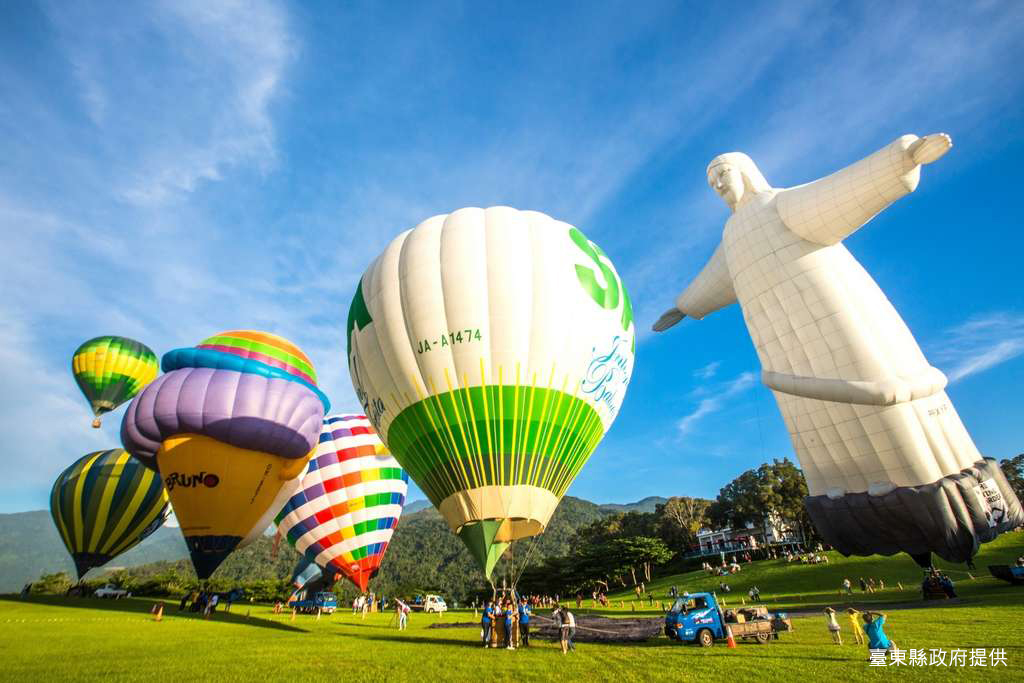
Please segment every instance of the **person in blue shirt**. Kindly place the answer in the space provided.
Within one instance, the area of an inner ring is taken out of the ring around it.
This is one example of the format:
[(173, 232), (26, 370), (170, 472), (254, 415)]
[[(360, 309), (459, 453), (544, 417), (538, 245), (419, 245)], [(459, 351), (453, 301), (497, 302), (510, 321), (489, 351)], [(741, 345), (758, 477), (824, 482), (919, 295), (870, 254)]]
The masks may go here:
[(512, 650), (514, 647), (512, 643), (512, 634), (514, 618), (517, 613), (515, 606), (511, 600), (507, 601), (506, 602), (504, 610), (504, 626), (505, 634), (504, 641), (506, 649)]
[(492, 621), (494, 610), (490, 603), (485, 600), (482, 617), (483, 645), (484, 648), (490, 647)]
[(519, 611), (519, 624), (521, 640), (523, 647), (529, 647), (529, 626), (531, 610), (526, 598), (524, 597), (520, 599)]
[(864, 629), (868, 642), (868, 648), (871, 650), (888, 650), (894, 647), (894, 645), (887, 636), (883, 629), (886, 619), (886, 615), (882, 613), (869, 611), (864, 611), (863, 616), (865, 624)]

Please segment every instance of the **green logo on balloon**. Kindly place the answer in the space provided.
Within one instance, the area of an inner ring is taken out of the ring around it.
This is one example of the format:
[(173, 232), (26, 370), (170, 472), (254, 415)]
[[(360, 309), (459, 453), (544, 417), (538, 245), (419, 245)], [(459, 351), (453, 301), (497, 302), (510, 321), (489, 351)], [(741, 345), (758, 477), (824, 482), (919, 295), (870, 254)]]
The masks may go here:
[(633, 321), (633, 314), (630, 297), (624, 286), (606, 261), (610, 261), (602, 250), (575, 227), (570, 227), (569, 234), (571, 239), (599, 270), (606, 286), (602, 286), (593, 269), (577, 264), (575, 267), (578, 280), (583, 288), (598, 305), (609, 310), (614, 310), (619, 306), (620, 290), (622, 295), (622, 309), (621, 323), (624, 331), (628, 331), (630, 325)]

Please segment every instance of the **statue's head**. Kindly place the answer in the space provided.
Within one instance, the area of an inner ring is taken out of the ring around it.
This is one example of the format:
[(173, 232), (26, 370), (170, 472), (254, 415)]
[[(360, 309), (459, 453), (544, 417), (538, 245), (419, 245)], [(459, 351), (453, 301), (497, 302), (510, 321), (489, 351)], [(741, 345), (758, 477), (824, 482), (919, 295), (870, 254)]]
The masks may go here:
[(744, 153), (732, 152), (717, 156), (709, 164), (707, 170), (708, 183), (715, 192), (734, 210), (738, 207), (744, 197), (769, 190), (770, 186), (752, 159)]

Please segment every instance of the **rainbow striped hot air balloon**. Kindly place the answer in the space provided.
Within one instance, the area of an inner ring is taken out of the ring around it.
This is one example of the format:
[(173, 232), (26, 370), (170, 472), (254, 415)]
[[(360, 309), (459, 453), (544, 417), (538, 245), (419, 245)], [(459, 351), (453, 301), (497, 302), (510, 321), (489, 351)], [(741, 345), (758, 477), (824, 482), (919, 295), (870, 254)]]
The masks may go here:
[(208, 578), (229, 553), (260, 535), (297, 486), (299, 474), (314, 451), (322, 420), (330, 403), (317, 387), (313, 366), (303, 352), (288, 340), (265, 332), (238, 330), (214, 335), (193, 348), (178, 349), (165, 354), (162, 363), (164, 373), (133, 400), (125, 414), (121, 435), (125, 448), (151, 468), (160, 470), (200, 579)]
[(408, 488), (408, 475), (385, 449), (368, 419), (361, 415), (336, 415), (325, 418), (316, 454), (309, 464), (298, 491), (285, 505), (276, 518), (279, 530), (296, 549), (329, 573), (343, 574), (364, 592), (368, 582), (377, 572), (403, 508)]
[(119, 336), (100, 336), (85, 342), (75, 351), (72, 360), (72, 369), (76, 382), (88, 401), (96, 417), (92, 426), (98, 428), (101, 424), (101, 415), (112, 410), (133, 397), (146, 385), (156, 377), (158, 370), (156, 355), (150, 348), (140, 342)]
[(71, 554), (79, 579), (91, 568), (100, 566), (133, 547), (159, 528), (169, 515), (168, 497), (159, 477), (120, 448), (87, 454), (63, 471), (53, 485), (50, 504), (52, 517), (63, 542)]

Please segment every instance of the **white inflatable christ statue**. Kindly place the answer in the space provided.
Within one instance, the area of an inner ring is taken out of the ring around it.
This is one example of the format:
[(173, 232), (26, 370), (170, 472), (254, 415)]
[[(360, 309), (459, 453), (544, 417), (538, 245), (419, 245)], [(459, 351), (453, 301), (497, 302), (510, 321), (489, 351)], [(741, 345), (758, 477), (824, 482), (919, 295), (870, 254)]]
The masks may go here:
[(772, 188), (747, 154), (727, 153), (713, 159), (707, 170), (708, 183), (733, 210), (711, 260), (653, 327), (660, 332), (687, 317), (699, 319), (738, 300), (762, 365), (762, 380), (774, 393), (809, 487), (808, 510), (825, 539), (847, 554), (908, 552), (925, 565), (930, 551), (952, 561), (968, 561), (979, 545), (1024, 519), (1019, 505), (995, 461), (981, 457), (945, 392), (946, 376), (930, 365), (904, 322), (876, 283), (841, 242), (893, 202), (917, 188), (922, 165), (939, 159), (953, 146), (949, 136), (941, 133), (920, 138), (906, 134), (872, 155), (820, 180), (787, 189)]

